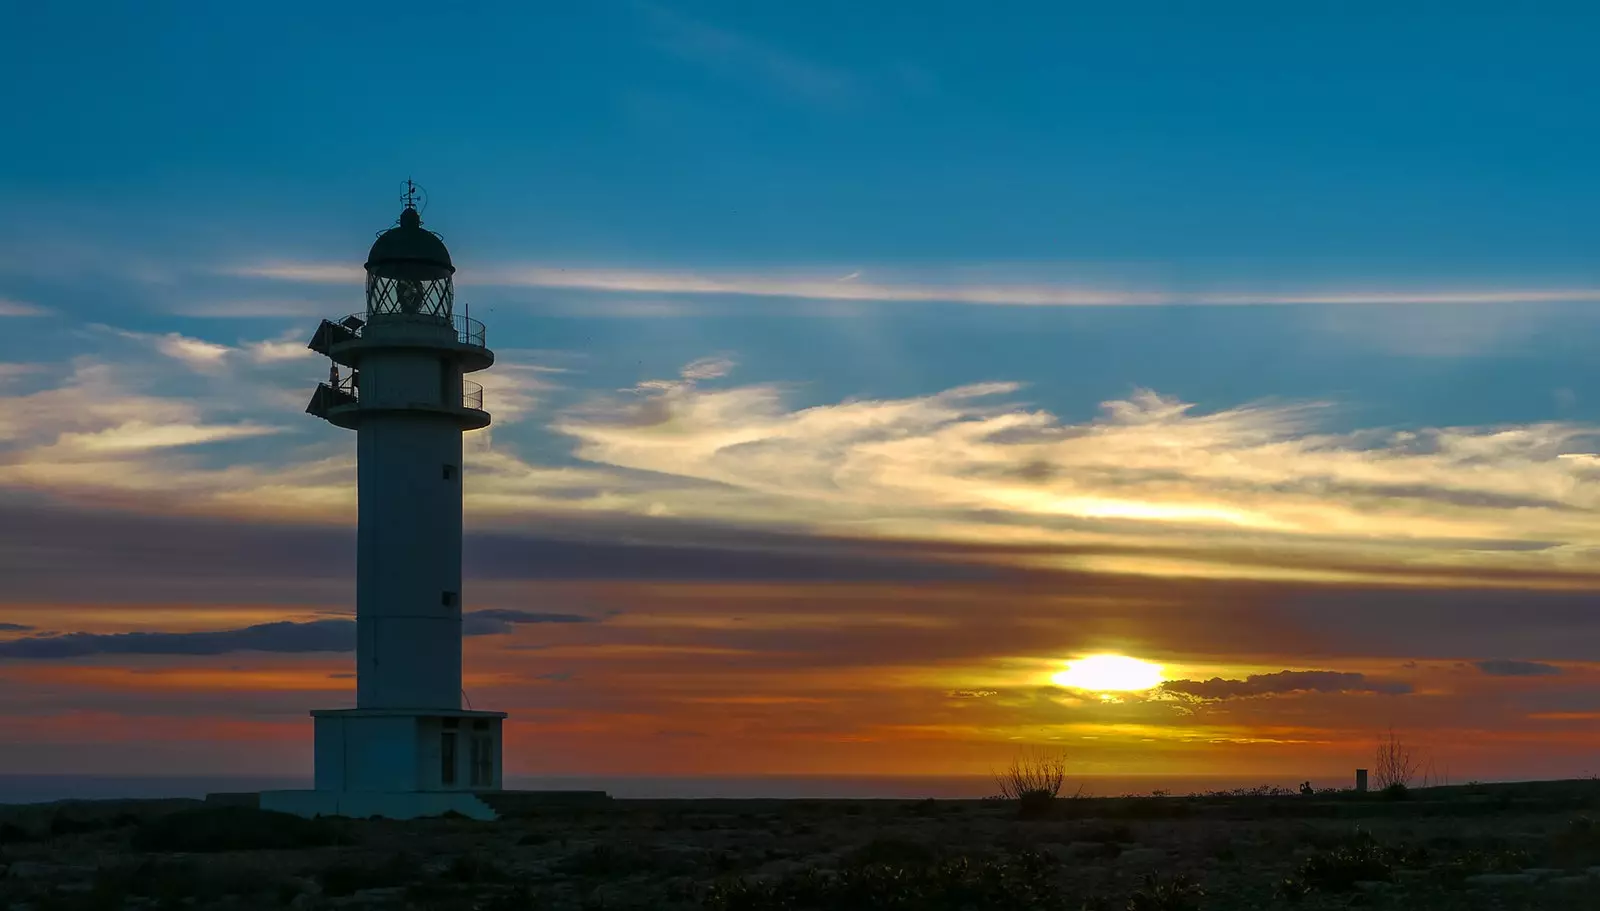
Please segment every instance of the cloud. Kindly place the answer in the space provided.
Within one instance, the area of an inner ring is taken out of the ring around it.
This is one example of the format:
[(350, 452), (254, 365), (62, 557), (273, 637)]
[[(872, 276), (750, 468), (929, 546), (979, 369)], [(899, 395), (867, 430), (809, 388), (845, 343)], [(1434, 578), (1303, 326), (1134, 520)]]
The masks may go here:
[(686, 380), (694, 381), (720, 378), (727, 375), (734, 368), (734, 362), (730, 358), (716, 356), (699, 359), (685, 366), (679, 374)]
[(1188, 402), (1146, 390), (1103, 404), (1099, 417), (1075, 424), (1011, 400), (1021, 387), (1007, 382), (981, 383), (914, 398), (860, 400), (790, 409), (776, 384), (706, 389), (681, 379), (646, 382), (624, 395), (593, 399), (558, 416), (553, 428), (577, 440), (576, 455), (594, 463), (662, 478), (662, 488), (645, 494), (667, 514), (687, 516), (723, 501), (741, 504), (723, 517), (786, 516), (820, 529), (871, 528), (874, 535), (1107, 549), (1075, 560), (1075, 567), (1172, 573), (1184, 559), (1230, 563), (1261, 558), (1281, 569), (1318, 563), (1341, 574), (1401, 561), (1420, 579), (1430, 567), (1449, 576), (1461, 572), (1595, 572), (1600, 536), (1582, 516), (1600, 506), (1598, 428), (1571, 423), (1330, 432), (1318, 428), (1328, 403), (1254, 403), (1204, 413)]
[(953, 690), (945, 692), (945, 697), (951, 699), (981, 699), (996, 696), (998, 695), (997, 691), (989, 690)]
[[(0, 489), (50, 494), (168, 512), (180, 510), (326, 518), (344, 514), (353, 497), (354, 440), (321, 428), (301, 413), (320, 372), (302, 362), (313, 355), (298, 335), (227, 342), (175, 333), (155, 334), (98, 326), (78, 337), (103, 350), (79, 355), (65, 365), (0, 365), (9, 394), (0, 398)], [(513, 359), (484, 379), (489, 404), (501, 429), (537, 407), (536, 394), (556, 387), (548, 375)], [(261, 445), (231, 450), (225, 461), (205, 448), (208, 444), (261, 440)], [(23, 389), (20, 382), (37, 377), (55, 384), (44, 388)], [(468, 438), (468, 448), (488, 446), (488, 433)], [(267, 445), (268, 437), (284, 437), (281, 444)], [(540, 489), (555, 490), (547, 479)]]
[(49, 315), (53, 312), (46, 308), (33, 304), (6, 298), (0, 296), (0, 317), (40, 317)]
[[(365, 270), (360, 266), (326, 263), (308, 263), (288, 261), (268, 261), (259, 263), (243, 265), (222, 270), (224, 274), (240, 277), (270, 279), (308, 283), (361, 285), (365, 276)], [(258, 302), (249, 302), (251, 308), (258, 306)]]
[(745, 84), (753, 79), (771, 86), (792, 97), (809, 102), (834, 102), (850, 96), (857, 89), (855, 77), (846, 70), (813, 61), (758, 40), (746, 34), (694, 20), (655, 4), (646, 4), (641, 7), (654, 28), (655, 43), (664, 50)]
[(1160, 691), (1207, 700), (1238, 699), (1309, 692), (1324, 693), (1365, 693), (1395, 695), (1410, 693), (1413, 688), (1408, 683), (1375, 681), (1360, 673), (1327, 671), (1286, 671), (1276, 673), (1251, 675), (1241, 680), (1215, 677), (1205, 681), (1185, 680), (1167, 681), (1161, 685)]
[(34, 630), (35, 627), (28, 625), (12, 623), (0, 622), (0, 632), (26, 632)]
[[(130, 390), (122, 377), (137, 369), (81, 357), (73, 366), (62, 385), (22, 395), (0, 397), (0, 487), (38, 491), (80, 486), (143, 489), (158, 487), (176, 492), (201, 479), (175, 462), (176, 452), (205, 444), (270, 436), (282, 432), (282, 428), (249, 421), (206, 421), (201, 415), (202, 408), (191, 398), (146, 395)], [(247, 405), (256, 393), (244, 388), (226, 409)], [(191, 490), (197, 495), (207, 485), (198, 482)]]
[[(1200, 290), (1151, 285), (1132, 280), (1097, 285), (1033, 279), (1022, 275), (1012, 278), (988, 276), (977, 282), (957, 278), (862, 280), (868, 270), (828, 268), (769, 272), (709, 272), (704, 270), (573, 267), (510, 263), (475, 269), (471, 281), (479, 286), (550, 288), (617, 294), (732, 296), (801, 299), (823, 301), (937, 303), (1010, 306), (1066, 307), (1187, 305), (1192, 306), (1429, 305), (1462, 306), (1600, 302), (1600, 288), (1577, 287), (1472, 288), (1286, 288), (1279, 290), (1227, 289)], [(224, 275), (306, 283), (360, 284), (362, 271), (357, 267), (286, 261), (269, 261), (224, 267)]]
[(157, 334), (144, 333), (101, 326), (96, 327), (145, 345), (197, 372), (216, 374), (245, 363), (269, 365), (282, 362), (315, 359), (316, 355), (306, 344), (305, 338), (310, 333), (296, 332), (274, 339), (244, 341), (235, 346), (186, 336), (176, 332)]
[(509, 609), (487, 609), (468, 613), (463, 616), (462, 632), (464, 636), (478, 636), (510, 634), (519, 624), (569, 624), (598, 622), (597, 618), (577, 614), (559, 613), (546, 613)]
[(69, 451), (88, 455), (127, 452), (143, 452), (208, 443), (257, 437), (281, 432), (281, 428), (249, 424), (225, 426), (168, 425), (154, 425), (131, 420), (114, 428), (90, 433), (65, 433), (60, 435), (52, 449), (58, 453)]
[[(1389, 579), (1428, 584), (1581, 585), (1600, 577), (1600, 533), (1583, 516), (1600, 507), (1600, 427), (1564, 422), (1479, 427), (1325, 430), (1337, 408), (1325, 402), (1259, 402), (1209, 409), (1147, 389), (1104, 402), (1097, 416), (1071, 421), (1027, 403), (1022, 385), (1001, 378), (919, 396), (790, 404), (791, 389), (774, 383), (729, 385), (730, 357), (696, 359), (664, 378), (545, 411), (552, 373), (514, 363), (485, 376), (498, 430), (537, 415), (562, 452), (523, 457), (527, 437), (467, 435), (467, 512), (480, 527), (511, 527), (531, 516), (616, 517), (640, 527), (655, 521), (791, 532), (815, 537), (940, 542), (963, 551), (938, 558), (944, 565), (986, 563), (1055, 571), (1310, 578), (1347, 581)], [(0, 399), (0, 488), (161, 512), (187, 511), (271, 520), (350, 522), (355, 458), (351, 442), (300, 416), (312, 377), (292, 357), (298, 341), (274, 339), (235, 342), (112, 331), (101, 335), (128, 350), (76, 360), (60, 386)], [(259, 414), (295, 415), (303, 424), (252, 421)], [(871, 574), (881, 552), (843, 569)], [(213, 453), (207, 445), (247, 440), (260, 444)], [(650, 554), (650, 566), (672, 566), (672, 558)]]
[(212, 370), (220, 366), (223, 360), (232, 353), (233, 349), (227, 346), (188, 337), (174, 332), (156, 337), (155, 344), (161, 352), (200, 371)]
[(272, 363), (315, 359), (316, 355), (298, 335), (293, 340), (264, 340), (245, 343), (240, 349), (252, 360), (257, 363)]
[(209, 656), (248, 651), (303, 653), (310, 652), (344, 652), (353, 650), (355, 643), (355, 621), (328, 619), (303, 622), (284, 621), (260, 624), (239, 629), (195, 632), (149, 632), (97, 633), (81, 632), (37, 635), (0, 642), (0, 658), (19, 659), (63, 659), (99, 655), (169, 655)]
[(1477, 661), (1474, 666), (1482, 673), (1489, 676), (1547, 676), (1558, 675), (1562, 673), (1561, 667), (1540, 662), (1502, 659)]
[[(344, 619), (323, 619), (310, 621), (277, 621), (235, 629), (180, 632), (159, 631), (47, 633), (0, 641), (0, 659), (67, 659), (100, 655), (212, 656), (242, 652), (310, 653), (354, 651), (356, 642), (356, 621)], [(573, 614), (532, 612), (519, 610), (489, 609), (463, 614), (463, 636), (509, 635), (520, 624), (566, 624), (599, 622), (597, 618)], [(29, 630), (33, 627), (5, 624), (0, 629)]]

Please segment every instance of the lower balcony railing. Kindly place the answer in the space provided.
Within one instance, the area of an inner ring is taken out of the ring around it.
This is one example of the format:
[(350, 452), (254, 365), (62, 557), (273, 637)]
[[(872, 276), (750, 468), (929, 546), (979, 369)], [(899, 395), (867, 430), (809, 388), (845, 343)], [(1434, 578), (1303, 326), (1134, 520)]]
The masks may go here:
[[(360, 404), (361, 386), (359, 373), (353, 372), (334, 381), (319, 383), (306, 412), (325, 419), (330, 408)], [(484, 390), (480, 383), (462, 379), (460, 403), (445, 402), (439, 403), (445, 407), (457, 406), (472, 411), (484, 411)]]

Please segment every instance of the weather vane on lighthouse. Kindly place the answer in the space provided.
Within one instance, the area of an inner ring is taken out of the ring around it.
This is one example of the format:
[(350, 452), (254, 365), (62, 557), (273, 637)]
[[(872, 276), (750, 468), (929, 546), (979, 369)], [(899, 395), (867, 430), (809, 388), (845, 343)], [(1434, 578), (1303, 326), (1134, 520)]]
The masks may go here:
[(476, 794), (501, 790), (502, 713), (462, 709), (462, 435), (490, 425), (480, 386), (463, 377), (494, 362), (481, 324), (454, 312), (453, 262), (440, 236), (423, 228), (417, 204), (426, 194), (408, 178), (398, 224), (380, 233), (366, 260), (366, 308), (361, 314), (321, 322), (308, 346), (331, 359), (329, 380), (317, 386), (306, 412), (357, 433), (358, 489), (356, 707), (314, 711), (315, 791), (263, 791), (261, 806), (306, 815), (378, 816), (395, 819), (454, 812), (491, 819), (495, 814)]
[[(426, 208), (426, 195), (425, 190), (416, 184), (412, 179), (408, 178), (404, 183), (404, 187), (401, 197), (404, 209), (415, 209), (419, 211)], [(421, 204), (417, 204), (420, 196)]]

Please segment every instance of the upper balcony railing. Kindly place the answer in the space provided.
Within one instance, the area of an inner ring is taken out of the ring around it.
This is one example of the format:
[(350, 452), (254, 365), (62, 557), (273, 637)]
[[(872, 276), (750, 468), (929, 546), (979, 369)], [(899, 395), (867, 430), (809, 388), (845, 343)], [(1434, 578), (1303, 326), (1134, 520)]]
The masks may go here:
[[(486, 329), (483, 322), (458, 314), (449, 318), (459, 343), (481, 348), (486, 347)], [(367, 314), (362, 312), (329, 322), (348, 332), (350, 336), (337, 341), (348, 341), (361, 338), (367, 324)], [(402, 321), (426, 324), (444, 324), (446, 317), (423, 314), (384, 313), (380, 318), (386, 323), (393, 321)]]

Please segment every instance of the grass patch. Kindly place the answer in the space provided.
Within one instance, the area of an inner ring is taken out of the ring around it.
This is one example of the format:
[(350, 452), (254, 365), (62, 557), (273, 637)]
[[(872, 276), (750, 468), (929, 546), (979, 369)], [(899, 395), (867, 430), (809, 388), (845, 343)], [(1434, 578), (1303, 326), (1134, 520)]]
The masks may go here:
[(656, 867), (655, 858), (635, 845), (627, 844), (620, 845), (600, 844), (567, 856), (558, 865), (558, 871), (563, 874), (589, 878), (601, 878), (624, 877), (651, 870)]
[(327, 866), (320, 872), (318, 879), (324, 894), (331, 897), (343, 897), (368, 889), (404, 886), (420, 876), (417, 863), (413, 857), (404, 853), (397, 853), (378, 864), (362, 864), (340, 863)]
[(1131, 895), (1127, 904), (1127, 911), (1197, 911), (1199, 904), (1205, 893), (1201, 887), (1182, 875), (1164, 879), (1155, 874), (1148, 874), (1139, 889)]
[(776, 881), (756, 882), (738, 879), (717, 884), (705, 895), (704, 906), (713, 911), (873, 911), (877, 909), (903, 909), (907, 911), (963, 911), (967, 909), (1034, 909), (1038, 911), (1066, 911), (1079, 906), (1070, 904), (1055, 875), (1059, 865), (1044, 855), (1025, 854), (994, 858), (955, 858), (924, 866), (877, 863), (844, 867), (836, 871), (812, 868)]

